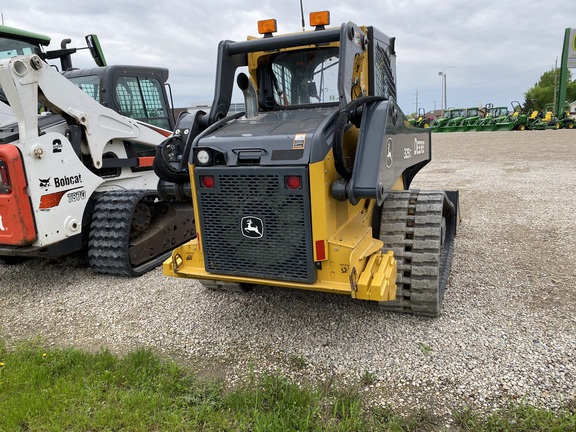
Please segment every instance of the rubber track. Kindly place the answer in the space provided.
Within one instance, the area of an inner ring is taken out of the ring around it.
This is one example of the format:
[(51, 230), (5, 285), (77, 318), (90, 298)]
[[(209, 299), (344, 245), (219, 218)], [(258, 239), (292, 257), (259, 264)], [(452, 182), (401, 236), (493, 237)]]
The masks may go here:
[[(451, 211), (443, 191), (409, 191), (394, 191), (389, 194), (383, 204), (380, 237), (384, 244), (384, 251), (392, 250), (397, 261), (398, 268), (396, 300), (380, 303), (384, 310), (435, 317), (440, 314), (449, 273), (455, 233), (455, 215)], [(443, 215), (447, 226), (444, 244), (441, 248)]]
[(95, 272), (121, 276), (138, 276), (160, 265), (172, 252), (168, 251), (135, 268), (130, 264), (130, 235), (132, 219), (136, 204), (147, 197), (154, 198), (154, 194), (147, 190), (133, 190), (129, 191), (113, 191), (105, 193), (97, 199), (93, 212), (89, 235), (88, 252), (89, 263)]

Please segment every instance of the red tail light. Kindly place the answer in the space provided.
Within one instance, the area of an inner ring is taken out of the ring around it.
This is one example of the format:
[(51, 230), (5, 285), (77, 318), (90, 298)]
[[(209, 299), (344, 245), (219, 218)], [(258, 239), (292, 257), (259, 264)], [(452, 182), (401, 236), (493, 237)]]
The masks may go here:
[(285, 183), (288, 188), (294, 190), (299, 189), (301, 188), (302, 180), (300, 176), (287, 176), (285, 180)]
[(213, 188), (215, 183), (214, 178), (213, 176), (209, 175), (205, 176), (201, 176), (201, 182), (203, 187), (208, 188)]

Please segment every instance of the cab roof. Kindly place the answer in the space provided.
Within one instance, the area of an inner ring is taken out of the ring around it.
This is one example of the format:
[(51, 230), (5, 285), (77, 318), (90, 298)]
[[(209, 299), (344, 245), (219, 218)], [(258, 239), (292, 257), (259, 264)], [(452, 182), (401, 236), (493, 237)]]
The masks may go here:
[(21, 40), (29, 43), (47, 46), (50, 42), (51, 38), (45, 35), (40, 34), (27, 31), (7, 26), (0, 25), (0, 37), (8, 37), (6, 38)]

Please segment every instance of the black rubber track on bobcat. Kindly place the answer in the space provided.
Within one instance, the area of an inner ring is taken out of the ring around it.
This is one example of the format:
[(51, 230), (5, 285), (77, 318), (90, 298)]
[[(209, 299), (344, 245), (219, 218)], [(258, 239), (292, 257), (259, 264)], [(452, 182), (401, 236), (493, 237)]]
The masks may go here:
[(126, 191), (115, 191), (107, 192), (98, 197), (93, 212), (90, 230), (88, 248), (88, 256), (90, 265), (95, 272), (121, 276), (139, 276), (160, 265), (164, 260), (170, 256), (172, 247), (165, 251), (160, 251), (158, 255), (154, 255), (147, 261), (137, 266), (132, 265), (130, 258), (132, 220), (136, 206), (141, 200), (152, 202), (156, 197), (155, 193), (148, 190), (130, 190)]

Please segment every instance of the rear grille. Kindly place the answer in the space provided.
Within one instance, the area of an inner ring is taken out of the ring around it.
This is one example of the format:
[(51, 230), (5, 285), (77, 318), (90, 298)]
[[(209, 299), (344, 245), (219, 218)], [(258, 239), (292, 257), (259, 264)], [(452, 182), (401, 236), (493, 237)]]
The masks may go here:
[[(201, 238), (206, 271), (210, 273), (242, 276), (294, 282), (312, 283), (316, 277), (311, 244), (308, 172), (306, 168), (281, 167), (269, 168), (243, 168), (233, 167), (204, 168), (196, 167), (195, 172), (196, 184), (201, 185), (200, 176), (210, 175), (214, 177), (214, 187), (209, 189), (198, 186), (197, 193), (201, 225)], [(284, 184), (284, 178), (289, 175), (300, 175), (302, 179), (302, 189), (289, 191)]]

